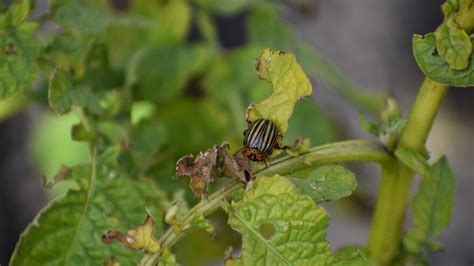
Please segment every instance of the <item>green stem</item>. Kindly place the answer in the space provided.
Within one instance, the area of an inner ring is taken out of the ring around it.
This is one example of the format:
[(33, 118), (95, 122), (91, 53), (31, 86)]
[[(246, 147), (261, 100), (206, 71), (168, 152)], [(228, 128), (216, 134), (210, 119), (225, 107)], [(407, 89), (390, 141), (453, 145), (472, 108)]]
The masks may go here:
[[(286, 174), (323, 164), (352, 161), (372, 161), (383, 165), (392, 159), (392, 157), (381, 144), (373, 141), (356, 140), (346, 141), (316, 147), (297, 157), (285, 157), (276, 161), (267, 168), (261, 170), (254, 173), (255, 177), (276, 174)], [(183, 219), (182, 224), (183, 228), (190, 223), (197, 213), (201, 213), (205, 216), (211, 213), (220, 206), (221, 202), (229, 197), (235, 192), (246, 185), (235, 180), (223, 188), (213, 193), (199, 203), (188, 212)], [(163, 250), (174, 245), (187, 231), (176, 233), (173, 228), (169, 228), (158, 241), (161, 247), (160, 252), (152, 254), (145, 255), (139, 265), (146, 266), (156, 265)]]
[[(378, 265), (388, 265), (397, 254), (401, 238), (401, 232), (410, 195), (414, 173), (409, 169), (395, 159), (392, 159), (383, 166), (377, 202), (368, 241), (368, 249), (372, 257)], [(399, 145), (405, 147), (423, 152), (425, 149), (425, 143), (441, 103), (447, 91), (447, 86), (425, 78), (411, 111), (408, 116), (407, 124), (400, 138)]]

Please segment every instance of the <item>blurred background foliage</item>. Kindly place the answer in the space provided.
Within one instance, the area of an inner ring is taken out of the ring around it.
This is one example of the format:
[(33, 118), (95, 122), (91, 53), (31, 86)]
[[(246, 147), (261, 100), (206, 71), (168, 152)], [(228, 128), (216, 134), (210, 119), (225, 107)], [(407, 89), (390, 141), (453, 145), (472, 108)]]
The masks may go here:
[[(151, 176), (170, 199), (180, 190), (186, 190), (186, 180), (173, 180), (176, 160), (185, 154), (196, 153), (224, 140), (229, 141), (233, 151), (241, 148), (242, 134), (246, 127), (245, 110), (250, 103), (264, 98), (270, 91), (270, 84), (258, 79), (254, 69), (255, 59), (265, 47), (293, 51), (308, 74), (334, 87), (351, 102), (362, 109), (376, 113), (382, 106), (383, 95), (368, 94), (348, 80), (313, 48), (294, 37), (290, 29), (280, 17), (282, 10), (292, 9), (304, 13), (304, 1), (263, 1), (155, 0), (139, 1), (111, 0), (57, 1), (53, 0), (48, 3), (41, 1), (29, 1), (36, 7), (28, 17), (39, 23), (35, 36), (39, 52), (35, 61), (38, 72), (32, 87), (0, 102), (0, 119), (7, 119), (32, 104), (41, 112), (29, 137), (28, 146), (33, 164), (50, 180), (62, 165), (73, 165), (90, 160), (84, 141), (99, 137), (102, 152), (115, 148), (117, 167), (131, 176)], [(229, 245), (238, 248), (240, 239), (226, 224), (225, 214), (218, 212), (212, 216), (217, 229), (213, 240), (209, 241), (210, 236), (201, 232), (192, 233), (177, 245), (176, 252), (179, 261), (185, 265), (201, 265), (210, 261), (219, 261)], [(310, 137), (313, 146), (328, 143), (338, 138), (330, 119), (313, 101), (307, 100), (297, 105), (285, 138), (285, 143), (290, 143), (298, 136)], [(48, 192), (51, 199), (64, 194), (73, 182), (62, 182)], [(194, 203), (198, 200), (187, 193), (188, 202)], [(58, 116), (45, 106), (49, 103), (56, 113), (68, 115)], [(99, 131), (88, 130), (88, 124), (93, 124)]]
[[(175, 162), (181, 156), (207, 149), (214, 144), (229, 140), (232, 151), (241, 148), (242, 132), (246, 128), (245, 109), (252, 102), (264, 98), (270, 91), (270, 85), (258, 79), (254, 70), (255, 59), (265, 47), (293, 52), (309, 76), (316, 80), (315, 97), (318, 96), (318, 83), (324, 83), (335, 90), (358, 109), (375, 114), (380, 112), (385, 94), (362, 89), (344, 75), (312, 46), (296, 37), (282, 18), (282, 12), (289, 9), (306, 16), (309, 11), (306, 0), (283, 1), (219, 0), (52, 0), (47, 3), (43, 1), (30, 1), (36, 5), (29, 18), (39, 22), (35, 36), (40, 52), (34, 62), (38, 70), (34, 84), (26, 90), (0, 101), (0, 120), (6, 120), (27, 107), (40, 111), (35, 126), (29, 136), (28, 147), (33, 163), (41, 173), (51, 178), (62, 165), (72, 165), (88, 161), (87, 143), (71, 140), (70, 133), (73, 126), (72, 137), (77, 140), (100, 139), (100, 147), (104, 153), (111, 147), (117, 152), (116, 163), (121, 170), (132, 176), (151, 176), (170, 199), (179, 198), (179, 191), (188, 191), (186, 180), (174, 180)], [(240, 238), (226, 224), (224, 212), (216, 212), (211, 218), (217, 231), (212, 241), (208, 234), (196, 231), (178, 243), (175, 252), (179, 262), (185, 265), (200, 265), (214, 261), (220, 262), (226, 248), (231, 245), (238, 249)], [(330, 142), (340, 138), (328, 113), (323, 111), (310, 99), (297, 104), (284, 140), (288, 145), (298, 136), (310, 137), (313, 146)], [(50, 199), (63, 194), (69, 186), (66, 182), (49, 191)], [(47, 95), (50, 85), (65, 93)], [(93, 132), (87, 130), (87, 123), (93, 123), (99, 131)], [(198, 200), (188, 193), (186, 198), (192, 205)], [(59, 116), (47, 108), (48, 102), (57, 113), (68, 115)], [(0, 5), (0, 10), (5, 10), (6, 5)]]
[[(107, 144), (120, 143), (124, 147), (119, 156), (120, 165), (128, 171), (153, 176), (161, 186), (173, 191), (179, 182), (170, 180), (174, 172), (174, 163), (180, 156), (205, 149), (224, 140), (230, 141), (233, 151), (241, 147), (242, 133), (246, 126), (245, 110), (249, 103), (264, 98), (270, 91), (270, 86), (256, 77), (253, 64), (257, 55), (266, 47), (294, 51), (310, 75), (330, 84), (360, 108), (376, 112), (382, 107), (382, 95), (368, 95), (345, 78), (310, 46), (294, 38), (289, 28), (281, 21), (279, 12), (285, 8), (300, 8), (304, 2), (246, 1), (208, 1), (162, 0), (158, 1), (50, 1), (49, 10), (37, 11), (31, 16), (40, 23), (36, 35), (42, 52), (37, 60), (40, 72), (33, 87), (2, 102), (1, 117), (6, 118), (31, 102), (45, 103), (48, 96), (48, 78), (55, 72), (51, 82), (52, 86), (67, 87), (70, 82), (77, 89), (71, 89), (57, 100), (49, 100), (54, 110), (61, 114), (74, 110), (75, 106), (84, 106), (83, 111), (95, 120)], [(42, 173), (51, 177), (62, 164), (69, 165), (88, 160), (86, 145), (71, 140), (65, 133), (78, 121), (77, 112), (62, 117), (46, 112), (31, 135), (30, 146), (34, 162)], [(308, 100), (298, 105), (290, 122), (290, 129), (284, 139), (289, 144), (297, 136), (309, 136), (314, 146), (337, 139), (332, 123), (313, 101)], [(224, 26), (233, 20), (238, 20), (230, 29)]]

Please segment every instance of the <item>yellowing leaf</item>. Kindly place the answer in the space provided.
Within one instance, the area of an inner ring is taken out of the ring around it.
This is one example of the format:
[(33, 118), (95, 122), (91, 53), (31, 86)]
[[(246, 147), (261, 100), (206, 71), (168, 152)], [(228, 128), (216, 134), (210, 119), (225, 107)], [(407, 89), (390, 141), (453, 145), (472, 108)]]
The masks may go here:
[(247, 121), (253, 121), (260, 119), (267, 119), (275, 123), (281, 134), (288, 130), (288, 121), (294, 109), (296, 101), (311, 95), (312, 91), (312, 87), (310, 81), (296, 60), (293, 54), (276, 50), (265, 49), (257, 59), (256, 68), (257, 74), (260, 78), (268, 81), (272, 84), (273, 92), (269, 97), (258, 103), (251, 104), (247, 110)]
[(134, 229), (129, 230), (126, 234), (119, 231), (114, 230), (110, 230), (102, 237), (102, 241), (106, 244), (113, 240), (118, 240), (128, 248), (135, 250), (144, 250), (145, 253), (155, 253), (160, 250), (160, 246), (159, 242), (155, 238), (155, 222), (152, 217), (148, 215), (144, 223)]
[(466, 69), (469, 63), (472, 50), (472, 44), (470, 39), (467, 33), (462, 29), (457, 26), (451, 18), (444, 23), (440, 26), (439, 26), (435, 32), (436, 40), (436, 46), (440, 56), (449, 64), (450, 68), (460, 70)]
[(104, 262), (103, 265), (106, 266), (120, 266), (120, 264), (118, 260), (113, 256), (109, 256)]
[(309, 148), (311, 144), (311, 142), (309, 138), (297, 137), (293, 145), (289, 146), (287, 150), (286, 150), (288, 154), (289, 154), (296, 157), (302, 153), (306, 152)]
[(230, 205), (225, 202), (221, 205), (228, 214), (230, 226), (242, 234), (242, 254), (240, 258), (226, 260), (226, 265), (309, 265), (313, 266), (324, 265), (368, 265), (355, 263), (361, 260), (358, 255), (353, 257), (340, 259), (333, 255), (326, 239), (326, 233), (329, 217), (324, 209), (316, 204), (309, 196), (300, 194), (298, 190), (292, 183), (282, 176), (275, 175), (273, 176), (262, 176), (256, 179), (253, 188), (246, 193), (241, 200)]
[(458, 12), (455, 17), (455, 21), (457, 25), (461, 28), (465, 30), (468, 34), (470, 34), (474, 32), (474, 1), (472, 0), (461, 0)]
[(176, 259), (174, 255), (171, 253), (169, 249), (164, 249), (162, 254), (161, 255), (159, 263), (158, 261), (158, 266), (173, 266), (177, 265)]

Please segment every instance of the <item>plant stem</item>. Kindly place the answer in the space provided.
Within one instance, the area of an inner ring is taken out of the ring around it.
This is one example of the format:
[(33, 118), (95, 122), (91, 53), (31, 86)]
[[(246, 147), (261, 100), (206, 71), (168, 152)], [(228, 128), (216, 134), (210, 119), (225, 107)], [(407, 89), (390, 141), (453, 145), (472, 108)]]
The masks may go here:
[[(254, 173), (255, 177), (276, 174), (286, 174), (295, 172), (302, 169), (314, 167), (322, 164), (353, 161), (372, 161), (383, 165), (392, 158), (388, 151), (379, 143), (372, 141), (356, 140), (346, 141), (316, 147), (297, 157), (285, 157), (278, 160), (268, 167)], [(192, 221), (194, 217), (197, 213), (201, 213), (205, 216), (211, 213), (220, 206), (221, 202), (246, 185), (235, 180), (223, 188), (213, 193), (199, 203), (186, 214), (181, 224), (183, 228)], [(177, 233), (170, 227), (158, 241), (161, 246), (160, 252), (152, 254), (145, 255), (139, 265), (145, 266), (156, 265), (163, 250), (172, 246), (187, 232), (185, 231)]]
[[(368, 249), (372, 257), (378, 265), (388, 265), (397, 254), (401, 238), (401, 232), (410, 195), (414, 173), (400, 162), (394, 158), (383, 165), (379, 192), (368, 241)], [(398, 145), (423, 152), (425, 151), (425, 143), (441, 103), (447, 91), (447, 86), (425, 78), (411, 111), (408, 116), (407, 124), (402, 134)]]

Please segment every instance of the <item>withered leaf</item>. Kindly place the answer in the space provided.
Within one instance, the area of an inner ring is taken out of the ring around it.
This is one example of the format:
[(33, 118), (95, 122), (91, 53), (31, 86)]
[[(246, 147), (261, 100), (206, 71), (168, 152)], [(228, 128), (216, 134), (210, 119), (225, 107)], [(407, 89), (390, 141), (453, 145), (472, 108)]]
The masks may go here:
[(191, 177), (189, 185), (197, 197), (203, 196), (207, 194), (207, 189), (210, 182), (216, 177), (220, 177), (225, 176), (231, 178), (236, 178), (244, 182), (248, 182), (251, 178), (248, 161), (243, 155), (241, 151), (232, 156), (228, 154), (229, 143), (225, 142), (220, 145), (215, 145), (210, 149), (205, 152), (201, 152), (195, 159), (193, 155), (187, 155), (178, 160), (176, 167), (176, 176), (187, 176)]
[(48, 182), (46, 176), (42, 176), (42, 184), (43, 188), (48, 189), (48, 190), (53, 188), (56, 184), (66, 179), (67, 177), (70, 173), (70, 169), (64, 165), (63, 164), (57, 174), (53, 177), (53, 180)]
[(103, 265), (106, 266), (120, 266), (120, 264), (118, 260), (113, 256), (109, 256), (104, 262)]
[(310, 139), (299, 136), (299, 137), (296, 138), (294, 144), (291, 145), (287, 147), (286, 152), (291, 155), (293, 156), (297, 156), (305, 152), (309, 149), (310, 145)]
[(222, 159), (222, 165), (221, 169), (222, 169), (221, 175), (226, 176), (230, 178), (236, 178), (246, 183), (251, 179), (251, 173), (249, 170), (249, 162), (246, 158), (243, 153), (243, 149), (239, 150), (231, 157), (227, 152), (228, 147), (229, 147), (228, 143), (223, 143), (220, 147), (219, 151), (219, 155)]
[(190, 187), (196, 196), (200, 197), (207, 194), (208, 185), (211, 181), (212, 177), (211, 176), (212, 171), (215, 166), (217, 158), (217, 150), (215, 146), (204, 153), (201, 152), (193, 161), (191, 160), (195, 157), (193, 155), (189, 155), (185, 156), (178, 160), (176, 168), (176, 176), (190, 176)]
[(130, 249), (137, 250), (142, 250), (146, 253), (155, 253), (160, 250), (160, 246), (159, 242), (155, 238), (155, 222), (153, 218), (148, 214), (144, 223), (133, 229), (131, 229), (125, 233), (115, 230), (109, 230), (106, 234), (102, 236), (102, 240), (105, 244), (109, 244), (112, 240), (116, 240), (122, 243), (126, 247)]

